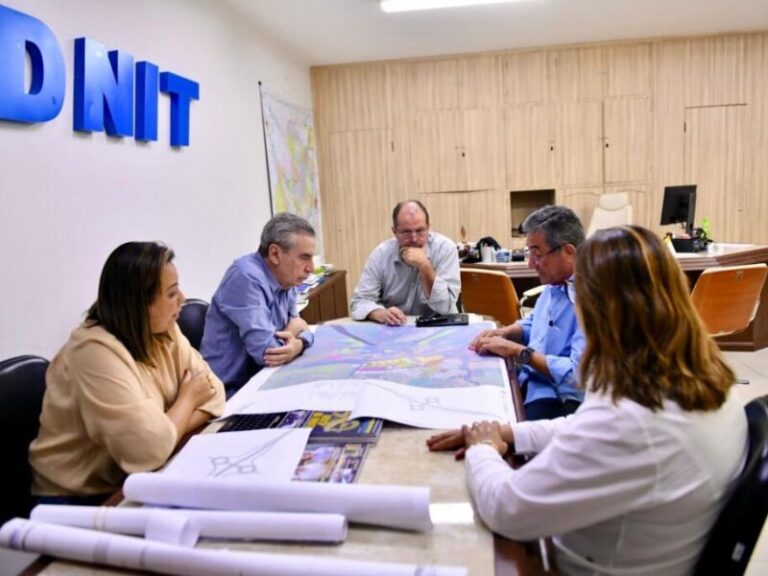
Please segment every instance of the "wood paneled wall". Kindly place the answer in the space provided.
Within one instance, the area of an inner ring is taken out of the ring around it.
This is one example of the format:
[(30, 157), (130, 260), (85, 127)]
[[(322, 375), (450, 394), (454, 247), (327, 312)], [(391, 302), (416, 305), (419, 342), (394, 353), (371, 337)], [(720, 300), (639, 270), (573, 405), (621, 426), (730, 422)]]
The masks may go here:
[(514, 192), (553, 189), (555, 201), (570, 206), (583, 218), (585, 227), (600, 194), (626, 190), (632, 197), (636, 222), (661, 232), (658, 222), (665, 185), (697, 183), (697, 220), (709, 217), (714, 238), (718, 241), (768, 243), (768, 93), (768, 32), (575, 46), (312, 68), (312, 81), (326, 252), (327, 260), (348, 271), (348, 289), (354, 289), (367, 256), (376, 244), (390, 235), (390, 211), (397, 201), (413, 197), (421, 199), (430, 211), (432, 228), (459, 241), (462, 227), (470, 241), (491, 234), (503, 244), (513, 245), (512, 231), (534, 195)]

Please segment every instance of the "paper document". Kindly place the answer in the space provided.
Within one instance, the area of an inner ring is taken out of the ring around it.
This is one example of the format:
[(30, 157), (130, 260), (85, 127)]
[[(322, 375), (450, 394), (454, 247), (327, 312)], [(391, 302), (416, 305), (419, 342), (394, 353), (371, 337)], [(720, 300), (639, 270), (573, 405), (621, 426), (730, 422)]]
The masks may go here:
[(263, 481), (285, 481), (290, 480), (301, 458), (311, 430), (307, 428), (286, 428), (228, 432), (224, 434), (200, 434), (192, 436), (187, 443), (163, 470), (162, 474), (174, 476), (219, 478), (224, 479), (245, 479)]
[(200, 478), (173, 477), (157, 473), (139, 473), (129, 475), (124, 484), (123, 491), (126, 499), (152, 505), (225, 510), (289, 512), (336, 513), (345, 515), (349, 522), (354, 522), (409, 530), (426, 531), (432, 528), (429, 512), (430, 489), (426, 487), (387, 485), (338, 484), (308, 482), (258, 482), (234, 479)]
[[(107, 507), (55, 505), (38, 505), (32, 510), (31, 519), (37, 521), (123, 534), (144, 535), (153, 516), (172, 514), (192, 522), (199, 530), (200, 537), (233, 540), (262, 540), (332, 542), (345, 541), (347, 534), (347, 522), (343, 515), (333, 514), (253, 512), (150, 508), (146, 507)], [(176, 542), (169, 539), (159, 540), (166, 542), (192, 546), (196, 542), (179, 538)]]
[(468, 570), (462, 567), (348, 560), (324, 556), (235, 552), (226, 550), (186, 548), (137, 538), (16, 518), (5, 523), (0, 530), (0, 546), (73, 560), (165, 574), (184, 576), (218, 576), (222, 574), (237, 574), (245, 576), (304, 576), (308, 574), (315, 576), (467, 576)]
[(481, 420), (494, 420), (506, 423), (516, 421), (510, 395), (506, 390), (493, 386), (480, 386), (468, 388), (458, 388), (428, 389), (387, 382), (370, 381), (361, 392), (351, 417), (374, 416), (413, 426), (431, 429), (456, 428)]

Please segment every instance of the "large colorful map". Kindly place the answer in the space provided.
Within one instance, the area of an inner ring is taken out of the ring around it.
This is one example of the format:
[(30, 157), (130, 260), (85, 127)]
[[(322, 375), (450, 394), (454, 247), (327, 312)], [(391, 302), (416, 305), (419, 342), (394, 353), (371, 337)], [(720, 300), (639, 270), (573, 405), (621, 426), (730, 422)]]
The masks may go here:
[(460, 327), (419, 328), (412, 326), (389, 327), (371, 323), (356, 323), (319, 326), (315, 334), (315, 343), (304, 355), (281, 367), (262, 370), (227, 402), (226, 414), (282, 412), (295, 409), (329, 411), (350, 411), (352, 418), (366, 416), (382, 418), (424, 428), (454, 428), (479, 420), (514, 421), (514, 414), (505, 364), (499, 357), (481, 356), (467, 348), (479, 331), (493, 326), (485, 322)]
[(458, 327), (418, 328), (414, 326), (389, 327), (370, 323), (319, 325), (315, 334), (315, 342), (308, 352), (271, 375), (259, 389), (266, 390), (321, 380), (382, 380), (419, 387), (437, 388), (478, 386), (482, 385), (505, 386), (506, 382), (497, 357), (479, 355), (467, 347), (479, 332), (490, 327), (487, 322)]
[(284, 102), (264, 91), (262, 99), (272, 202), (274, 213), (289, 212), (302, 216), (310, 222), (316, 230), (318, 240), (322, 238), (318, 177), (313, 123), (311, 110), (305, 110)]

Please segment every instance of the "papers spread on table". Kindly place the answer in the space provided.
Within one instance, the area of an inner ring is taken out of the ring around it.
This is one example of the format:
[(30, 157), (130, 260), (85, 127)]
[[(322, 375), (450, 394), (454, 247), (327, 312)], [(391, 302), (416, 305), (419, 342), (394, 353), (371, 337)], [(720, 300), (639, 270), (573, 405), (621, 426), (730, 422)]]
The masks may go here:
[(458, 428), (465, 424), (480, 420), (513, 421), (514, 410), (508, 390), (493, 386), (480, 386), (468, 388), (420, 388), (387, 382), (369, 381), (361, 391), (351, 417), (376, 416), (416, 427), (437, 429), (446, 428)]
[(467, 326), (443, 328), (390, 327), (367, 323), (318, 326), (315, 335), (315, 343), (303, 356), (280, 368), (262, 370), (227, 402), (226, 414), (280, 412), (299, 409), (325, 411), (351, 411), (353, 417), (370, 416), (426, 428), (451, 428), (483, 419), (511, 422), (515, 420), (505, 362), (498, 357), (480, 355), (467, 348), (475, 336), (492, 325), (484, 322)]
[(291, 479), (304, 451), (311, 430), (307, 428), (286, 428), (231, 432), (224, 434), (199, 434), (191, 437), (187, 443), (163, 470), (162, 474), (173, 476), (206, 477), (225, 479), (247, 479), (261, 481), (279, 481)]
[(375, 380), (349, 380), (337, 382), (318, 381), (272, 390), (263, 390), (247, 387), (238, 392), (227, 404), (226, 414), (279, 412), (292, 409), (321, 410), (349, 410), (352, 418), (367, 416), (381, 418), (418, 427), (439, 429), (444, 428), (454, 428), (479, 420), (514, 421), (514, 411), (508, 389), (492, 386), (482, 386), (459, 388), (424, 388)]

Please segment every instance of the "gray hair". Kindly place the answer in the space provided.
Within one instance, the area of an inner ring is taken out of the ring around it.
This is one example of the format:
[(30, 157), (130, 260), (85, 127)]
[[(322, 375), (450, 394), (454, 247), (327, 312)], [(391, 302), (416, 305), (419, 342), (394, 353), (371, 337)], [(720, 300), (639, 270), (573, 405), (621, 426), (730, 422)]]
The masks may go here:
[(294, 243), (294, 235), (304, 235), (314, 237), (316, 236), (315, 230), (309, 222), (303, 218), (290, 213), (280, 213), (271, 218), (262, 231), (258, 252), (263, 256), (267, 256), (270, 244), (277, 244), (282, 250), (287, 251), (293, 247)]
[(525, 234), (529, 234), (539, 231), (543, 232), (546, 240), (550, 247), (553, 248), (568, 244), (578, 247), (585, 239), (584, 229), (577, 215), (569, 208), (562, 206), (547, 205), (530, 214), (522, 224), (522, 229)]

